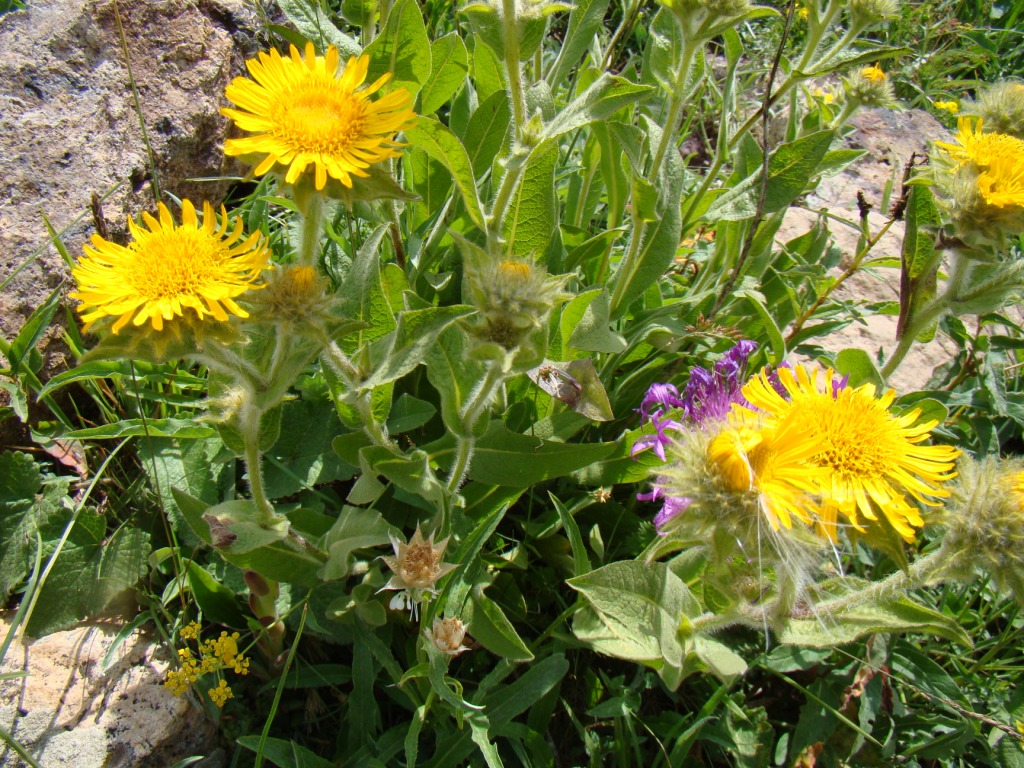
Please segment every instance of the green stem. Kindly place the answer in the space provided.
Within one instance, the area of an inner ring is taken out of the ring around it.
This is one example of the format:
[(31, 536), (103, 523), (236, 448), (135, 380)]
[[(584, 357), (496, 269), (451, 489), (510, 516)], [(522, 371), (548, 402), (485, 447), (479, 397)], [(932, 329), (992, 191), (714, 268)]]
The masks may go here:
[(475, 438), (471, 437), (456, 436), (456, 456), (451, 469), (447, 485), (448, 490), (453, 494), (457, 491), (465, 477), (472, 459), (473, 451), (475, 444)]
[(262, 459), (259, 447), (259, 435), (262, 412), (254, 403), (255, 396), (250, 392), (245, 392), (238, 414), (244, 449), (244, 459), (248, 473), (251, 496), (257, 509), (257, 522), (263, 527), (269, 527), (279, 520), (266, 495), (262, 469)]
[(502, 19), (505, 47), (504, 56), (513, 116), (514, 138), (514, 144), (519, 144), (522, 138), (526, 120), (526, 108), (520, 61), (520, 47), (518, 23), (516, 12), (516, 0), (502, 0)]
[(501, 362), (492, 360), (483, 379), (463, 408), (460, 419), (464, 433), (471, 434), (475, 423), (492, 398), (497, 385), (502, 381), (504, 371)]
[(301, 237), (297, 263), (302, 266), (316, 267), (319, 259), (324, 211), (324, 197), (320, 192), (309, 191), (304, 194), (296, 194), (296, 201), (299, 206), (302, 216), (301, 223)]
[[(699, 46), (700, 41), (686, 36), (668, 108), (668, 116), (663, 126), (662, 134), (647, 173), (647, 181), (652, 185), (657, 186), (668, 150), (675, 145), (676, 131), (685, 103), (684, 92), (694, 56)], [(634, 203), (632, 207), (633, 215), (633, 230), (628, 249), (615, 279), (615, 284), (610, 301), (610, 310), (613, 317), (624, 298), (625, 294), (639, 266), (638, 257), (647, 225), (637, 214), (638, 207)]]
[(489, 242), (498, 243), (501, 239), (505, 212), (518, 184), (529, 157), (518, 157), (514, 155), (505, 162), (505, 172), (502, 178), (487, 220), (487, 234)]

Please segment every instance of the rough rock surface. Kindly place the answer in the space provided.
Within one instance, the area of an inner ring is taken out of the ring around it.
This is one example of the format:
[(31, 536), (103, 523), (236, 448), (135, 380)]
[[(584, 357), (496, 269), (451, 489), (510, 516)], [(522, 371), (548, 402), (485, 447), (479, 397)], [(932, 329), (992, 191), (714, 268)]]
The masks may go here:
[[(221, 149), (228, 122), (217, 111), (226, 104), (222, 91), (231, 78), (244, 71), (244, 58), (255, 51), (257, 22), (251, 5), (241, 0), (54, 0), (30, 0), (26, 10), (0, 15), (0, 286), (20, 270), (0, 291), (0, 334), (10, 340), (28, 316), (58, 286), (67, 291), (68, 269), (48, 238), (42, 215), (49, 218), (73, 257), (95, 230), (90, 210), (91, 195), (99, 195), (112, 238), (125, 231), (127, 215), (154, 208), (150, 163), (145, 140), (150, 144), (160, 190), (183, 198), (220, 200), (227, 186), (225, 182), (195, 182), (190, 179), (222, 176), (225, 169)], [(144, 138), (118, 29), (119, 16), (145, 125)], [(46, 354), (48, 369), (59, 369), (64, 361)], [(57, 334), (52, 328), (44, 349)]]
[[(107, 657), (121, 627), (93, 623), (36, 640), (16, 641), (6, 654), (0, 673), (25, 672), (26, 677), (0, 680), (0, 722), (43, 768), (134, 768), (141, 766), (170, 766), (187, 757), (213, 755), (200, 764), (205, 768), (214, 768), (223, 763), (215, 725), (190, 697), (175, 697), (161, 686), (168, 665), (159, 648), (138, 632), (132, 634)], [(0, 742), (0, 767), (7, 768), (25, 765), (19, 757)], [(10, 625), (0, 618), (0, 639), (10, 631)]]
[[(848, 220), (849, 225), (831, 219), (828, 223), (837, 247), (842, 251), (842, 266), (847, 266), (854, 257), (859, 234), (857, 227), (859, 216), (857, 193), (861, 192), (873, 207), (868, 217), (872, 233), (881, 229), (889, 217), (880, 207), (887, 184), (893, 183), (892, 201), (899, 196), (903, 169), (914, 152), (920, 158), (926, 157), (932, 141), (949, 139), (949, 132), (928, 113), (919, 110), (901, 111), (875, 109), (858, 113), (851, 122), (856, 128), (845, 140), (849, 148), (866, 150), (866, 154), (842, 173), (822, 179), (815, 193), (805, 198), (806, 209), (792, 208), (777, 236), (778, 241), (785, 242), (808, 231), (817, 219), (819, 210), (826, 209), (833, 216)], [(886, 356), (896, 348), (896, 316), (875, 315), (815, 341), (831, 352), (851, 348), (862, 349), (875, 359), (880, 348)], [(930, 344), (916, 344), (888, 382), (900, 393), (923, 388), (936, 367), (949, 361), (956, 347), (940, 333)], [(899, 269), (860, 270), (835, 293), (837, 299), (871, 301), (899, 300)], [(904, 231), (904, 222), (896, 222), (869, 255), (868, 260), (886, 257), (899, 259)]]

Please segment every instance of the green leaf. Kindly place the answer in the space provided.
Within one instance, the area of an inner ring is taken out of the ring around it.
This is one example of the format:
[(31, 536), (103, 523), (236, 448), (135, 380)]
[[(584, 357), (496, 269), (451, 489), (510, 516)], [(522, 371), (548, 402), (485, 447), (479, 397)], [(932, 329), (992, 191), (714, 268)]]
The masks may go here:
[(147, 573), (147, 558), (150, 550), (149, 534), (136, 528), (121, 527), (105, 540), (106, 521), (103, 516), (90, 512), (82, 512), (76, 521), (39, 594), (39, 598), (26, 628), (27, 635), (37, 637), (69, 627), (84, 618), (99, 613), (117, 596), (137, 583)]
[(557, 203), (554, 186), (554, 173), (559, 154), (557, 144), (553, 141), (546, 141), (535, 147), (526, 160), (527, 165), (502, 221), (502, 232), (508, 244), (508, 252), (516, 254), (517, 258), (532, 256), (537, 259), (545, 252), (557, 227)]
[[(825, 156), (834, 137), (834, 131), (826, 130), (817, 132), (783, 144), (776, 149), (769, 161), (767, 185), (763, 213), (774, 213), (787, 207), (805, 191), (811, 178), (818, 173), (819, 164)], [(734, 221), (752, 217), (755, 213), (762, 183), (762, 171), (760, 167), (715, 200), (704, 217), (708, 221), (723, 220)]]
[(562, 310), (560, 325), (562, 338), (567, 340), (568, 345), (577, 349), (596, 352), (618, 353), (624, 350), (626, 346), (625, 338), (610, 329), (610, 310), (607, 290), (602, 288), (588, 291), (578, 294)]
[[(446, 428), (454, 434), (461, 434), (464, 429), (460, 415), (461, 410), (474, 389), (484, 376), (483, 364), (469, 357), (470, 342), (464, 330), (456, 325), (446, 329), (439, 337), (436, 344), (429, 350), (426, 359), (427, 375), (431, 384), (440, 395), (442, 415)], [(487, 423), (482, 418), (479, 423), (481, 430)]]
[(358, 56), (360, 52), (360, 46), (355, 40), (341, 32), (324, 13), (320, 3), (309, 0), (278, 0), (277, 5), (304, 38), (313, 41), (319, 41), (323, 45), (335, 45), (343, 57)]
[(740, 290), (734, 295), (747, 299), (754, 308), (761, 321), (765, 332), (768, 337), (772, 350), (775, 364), (781, 363), (786, 358), (786, 345), (780, 329), (771, 313), (765, 305), (765, 299), (763, 295), (753, 290)]
[(75, 430), (64, 434), (65, 439), (110, 439), (137, 436), (160, 437), (173, 437), (181, 439), (205, 439), (217, 436), (217, 430), (211, 426), (199, 424), (190, 419), (128, 419), (98, 427)]
[(546, 125), (540, 137), (541, 141), (552, 140), (594, 122), (606, 120), (624, 107), (635, 105), (647, 94), (654, 90), (651, 86), (636, 85), (621, 77), (603, 73), (585, 91), (564, 107), (552, 121)]
[(62, 286), (58, 286), (44, 301), (40, 306), (36, 308), (25, 322), (15, 338), (4, 352), (12, 376), (16, 376), (20, 371), (25, 358), (33, 352), (46, 331), (50, 326), (55, 313), (62, 303)]
[(393, 435), (417, 429), (427, 423), (436, 414), (437, 410), (433, 404), (415, 397), (404, 392), (398, 399), (391, 410), (386, 426), (389, 434)]
[[(273, 737), (267, 737), (263, 746), (263, 754), (266, 759), (280, 768), (332, 768), (335, 764), (320, 757), (309, 749), (290, 740), (286, 740)], [(238, 737), (236, 741), (240, 745), (254, 752), (258, 752), (262, 740), (260, 736), (254, 735)]]
[(698, 615), (701, 608), (684, 583), (662, 562), (619, 561), (567, 581), (568, 585), (577, 591), (589, 602), (590, 612), (579, 612), (574, 620), (573, 630), (577, 637), (601, 653), (647, 664), (657, 669), (663, 666), (681, 669), (685, 655), (681, 630), (688, 624), (685, 617)]
[(567, 81), (570, 73), (576, 66), (583, 55), (587, 52), (596, 34), (602, 29), (604, 16), (608, 6), (608, 0), (577, 0), (569, 17), (567, 29), (556, 60), (545, 78), (549, 83), (561, 83)]
[(569, 511), (556, 496), (549, 492), (549, 496), (558, 514), (563, 527), (569, 540), (573, 555), (574, 567), (574, 576), (580, 576), (590, 571), (591, 567), (584, 543), (578, 525)]
[(935, 238), (933, 231), (941, 225), (941, 218), (934, 200), (934, 195), (929, 187), (914, 185), (909, 190), (905, 215), (906, 228), (902, 248), (902, 267), (912, 281), (921, 277), (927, 269), (933, 265), (935, 253)]
[(345, 505), (342, 509), (335, 523), (325, 537), (322, 546), (328, 553), (328, 559), (319, 573), (321, 578), (328, 581), (345, 578), (350, 571), (352, 554), (355, 550), (376, 547), (390, 543), (390, 534), (394, 531), (377, 510), (354, 507)]
[[(325, 559), (306, 549), (299, 548), (285, 537), (245, 552), (231, 552), (221, 549), (217, 550), (225, 560), (240, 568), (253, 570), (270, 579), (308, 588), (312, 588), (322, 584), (317, 574)], [(203, 517), (211, 507), (207, 504), (174, 487), (172, 492), (178, 506), (192, 530), (205, 544), (212, 544), (210, 525)]]
[(522, 487), (528, 487), (547, 480), (566, 475), (610, 455), (616, 448), (615, 443), (571, 444), (543, 440), (509, 431), (501, 421), (493, 421), (484, 436), (478, 441), (469, 474), (473, 480), (486, 484)]
[(478, 227), (483, 228), (483, 213), (477, 193), (473, 167), (465, 148), (457, 136), (448, 128), (434, 118), (420, 117), (413, 126), (405, 131), (407, 140), (423, 150), (431, 157), (444, 165), (452, 175), (455, 184), (462, 196), (471, 219)]
[(511, 661), (531, 661), (534, 657), (498, 604), (491, 600), (476, 589), (471, 595), (470, 601), (463, 612), (472, 637), (479, 641), (483, 646), (496, 655)]
[(400, 378), (411, 371), (423, 361), (436, 343), (438, 336), (455, 321), (476, 311), (472, 306), (456, 305), (404, 311), (397, 315), (398, 325), (393, 335), (387, 341), (386, 350), (378, 367), (361, 385), (363, 389), (372, 389)]
[[(381, 279), (379, 247), (388, 229), (387, 225), (381, 225), (374, 230), (359, 249), (346, 277), (342, 282), (339, 291), (339, 296), (346, 301), (355, 319), (365, 323), (369, 326), (358, 338), (363, 342), (369, 342), (386, 335), (395, 329), (397, 324)], [(349, 349), (355, 349), (354, 343)]]
[(420, 103), (418, 114), (429, 115), (434, 113), (450, 99), (465, 81), (469, 70), (469, 57), (465, 44), (456, 32), (452, 32), (434, 41), (431, 45), (431, 73), (419, 95)]
[[(853, 641), (864, 635), (881, 632), (896, 632), (911, 631), (926, 632), (971, 647), (971, 639), (956, 620), (939, 612), (914, 602), (910, 597), (898, 597), (863, 603), (837, 613), (803, 619), (790, 619), (778, 634), (779, 642), (821, 648), (840, 645)], [(841, 581), (835, 580), (822, 586), (821, 591), (840, 596), (868, 586), (868, 582), (848, 577)], [(827, 600), (823, 607), (826, 612), (829, 606)]]
[(461, 697), (461, 684), (452, 678), (454, 684), (460, 689), (459, 694), (452, 690), (447, 681), (446, 675), (449, 657), (436, 648), (433, 643), (427, 643), (425, 647), (428, 658), (428, 677), (432, 688), (440, 698), (459, 711), (470, 711), (482, 709), (479, 705), (474, 705), (467, 702)]
[(418, 3), (414, 0), (397, 0), (377, 38), (363, 52), (371, 58), (366, 81), (372, 82), (389, 72), (393, 77), (385, 88), (391, 90), (404, 86), (414, 98), (431, 75), (432, 63), (431, 47)]
[(187, 559), (183, 561), (189, 587), (205, 618), (216, 623), (235, 628), (243, 628), (247, 626), (246, 619), (239, 606), (237, 598), (232, 590), (215, 579), (213, 575), (201, 567), (198, 563)]
[(504, 144), (509, 131), (511, 116), (511, 110), (507, 92), (503, 89), (494, 92), (480, 104), (470, 117), (465, 134), (465, 145), (468, 149), (473, 175), (479, 177), (487, 171)]
[[(611, 315), (616, 318), (621, 317), (626, 311), (631, 303), (641, 296), (664, 275), (676, 255), (679, 246), (682, 223), (680, 203), (682, 196), (685, 170), (679, 152), (667, 152), (663, 173), (657, 184), (660, 194), (656, 214), (656, 220), (641, 227), (639, 233), (634, 232), (632, 237), (641, 237), (634, 268), (628, 272), (621, 267), (614, 275), (614, 296), (619, 296), (618, 302), (611, 305)], [(644, 121), (650, 146), (657, 146), (661, 136), (661, 128), (645, 117)], [(625, 287), (620, 286), (624, 281)]]
[(880, 392), (886, 389), (884, 382), (873, 361), (868, 353), (861, 349), (849, 348), (840, 351), (836, 356), (836, 368), (838, 373), (849, 377), (848, 385), (854, 388), (866, 383), (874, 384)]

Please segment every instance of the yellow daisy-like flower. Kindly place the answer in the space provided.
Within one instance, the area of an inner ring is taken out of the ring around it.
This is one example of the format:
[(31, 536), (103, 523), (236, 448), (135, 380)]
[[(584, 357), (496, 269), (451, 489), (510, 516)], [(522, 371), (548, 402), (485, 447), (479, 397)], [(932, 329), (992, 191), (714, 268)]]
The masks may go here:
[(242, 218), (235, 218), (231, 231), (226, 209), (222, 206), (219, 227), (212, 204), (203, 203), (203, 221), (199, 223), (194, 205), (187, 199), (182, 204), (182, 224), (178, 226), (163, 202), (158, 205), (158, 219), (147, 213), (142, 214), (145, 228), (128, 219), (132, 242), (123, 247), (93, 234), (91, 246), (84, 246), (84, 256), (72, 270), (79, 289), (70, 295), (83, 303), (78, 308), (88, 329), (103, 317), (117, 317), (111, 331), (116, 334), (130, 321), (137, 327), (150, 321), (154, 330), (161, 331), (166, 321), (185, 316), (185, 309), (192, 308), (200, 319), (210, 314), (218, 321), (227, 322), (229, 312), (240, 317), (249, 315), (232, 300), (254, 287), (261, 273), (268, 265), (269, 253), (258, 232), (243, 240)]
[(392, 77), (387, 73), (365, 88), (369, 57), (350, 58), (339, 76), (339, 51), (331, 45), (324, 56), (316, 56), (312, 42), (306, 45), (304, 59), (293, 45), (288, 59), (275, 50), (246, 62), (252, 79), (237, 77), (227, 86), (225, 94), (239, 109), (223, 108), (221, 112), (243, 130), (257, 135), (226, 141), (224, 150), (227, 155), (266, 155), (253, 172), (259, 177), (278, 165), (288, 166), (284, 181), (293, 185), (311, 163), (315, 168), (315, 189), (323, 189), (329, 176), (352, 188), (352, 176), (367, 177), (367, 167), (400, 154), (393, 135), (411, 125), (416, 115), (410, 108), (412, 97), (401, 87), (375, 101), (368, 98)]
[(1005, 134), (995, 133), (982, 133), (982, 121), (961, 117), (958, 122), (957, 144), (936, 141), (936, 146), (947, 154), (958, 165), (972, 163), (978, 171), (977, 188), (987, 204), (1002, 208), (1008, 206), (1024, 206), (1024, 140)]
[(859, 73), (866, 79), (875, 83), (885, 82), (887, 78), (885, 73), (881, 68), (876, 65), (871, 65), (873, 66), (863, 68)]
[(722, 483), (731, 493), (754, 492), (761, 512), (775, 531), (780, 527), (791, 528), (793, 517), (806, 524), (813, 524), (817, 516), (817, 496), (826, 471), (812, 461), (821, 452), (821, 445), (814, 435), (799, 432), (793, 419), (785, 419), (775, 426), (763, 427), (759, 424), (761, 417), (746, 409), (738, 409), (732, 414), (731, 425), (713, 438), (708, 446), (708, 459), (715, 468)]
[(938, 422), (916, 423), (921, 412), (917, 409), (898, 417), (888, 411), (896, 395), (893, 389), (876, 398), (874, 384), (838, 389), (833, 383), (833, 372), (801, 368), (778, 370), (778, 376), (789, 397), (780, 394), (763, 371), (745, 386), (741, 392), (752, 407), (778, 420), (791, 420), (797, 433), (821, 441), (822, 449), (812, 462), (829, 470), (821, 486), (823, 527), (833, 539), (837, 511), (858, 528), (858, 513), (868, 520), (877, 520), (876, 508), (905, 540), (912, 541), (923, 521), (919, 512), (906, 501), (908, 495), (922, 504), (938, 506), (930, 497), (946, 498), (950, 492), (940, 486), (956, 476), (952, 464), (961, 451), (949, 446), (921, 446)]

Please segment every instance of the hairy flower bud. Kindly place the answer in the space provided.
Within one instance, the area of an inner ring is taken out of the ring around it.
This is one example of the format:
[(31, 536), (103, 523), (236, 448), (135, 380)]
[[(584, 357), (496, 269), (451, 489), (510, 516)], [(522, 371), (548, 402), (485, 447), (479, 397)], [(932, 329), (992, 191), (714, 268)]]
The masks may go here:
[(897, 16), (899, 11), (899, 3), (895, 0), (849, 0), (848, 10), (853, 27), (865, 27), (882, 22), (887, 19)]
[(943, 519), (947, 529), (942, 546), (948, 558), (948, 567), (953, 575), (968, 579), (978, 570), (990, 576), (1002, 588), (1012, 593), (1019, 603), (1024, 604), (1024, 461), (1017, 459), (1001, 460), (989, 456), (979, 463), (964, 457), (959, 464), (959, 479)]
[(892, 84), (882, 70), (877, 66), (871, 66), (860, 69), (843, 80), (844, 88), (847, 100), (858, 105), (868, 107), (893, 107), (897, 104)]
[(984, 128), (986, 132), (1009, 135), (1018, 139), (1024, 140), (1024, 83), (1017, 81), (1003, 81), (992, 85), (981, 92), (973, 111), (983, 119)]

